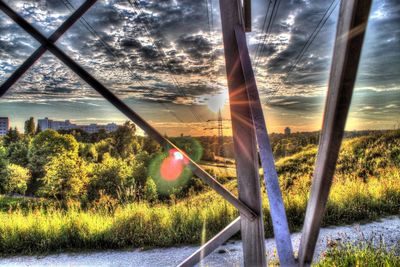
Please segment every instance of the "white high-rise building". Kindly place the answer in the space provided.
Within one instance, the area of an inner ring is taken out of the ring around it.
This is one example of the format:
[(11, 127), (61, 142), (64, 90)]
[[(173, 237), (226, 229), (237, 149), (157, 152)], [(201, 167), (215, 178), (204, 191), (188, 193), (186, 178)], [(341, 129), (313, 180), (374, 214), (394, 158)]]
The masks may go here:
[(51, 129), (56, 130), (66, 130), (81, 129), (89, 133), (96, 133), (103, 129), (108, 132), (113, 132), (118, 129), (118, 125), (114, 123), (110, 123), (105, 125), (94, 124), (84, 125), (79, 125), (71, 123), (70, 120), (60, 121), (55, 121), (50, 119), (46, 117), (46, 118), (38, 120), (38, 126), (39, 126), (41, 130)]
[(6, 135), (10, 127), (10, 122), (8, 117), (0, 117), (0, 136), (2, 136)]

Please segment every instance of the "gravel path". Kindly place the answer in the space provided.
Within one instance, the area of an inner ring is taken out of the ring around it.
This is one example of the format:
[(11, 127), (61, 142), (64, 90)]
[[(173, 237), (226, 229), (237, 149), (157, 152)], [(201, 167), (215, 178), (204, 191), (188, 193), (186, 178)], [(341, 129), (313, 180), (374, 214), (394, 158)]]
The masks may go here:
[[(175, 266), (198, 248), (196, 247), (186, 246), (186, 247), (171, 248), (165, 249), (154, 249), (146, 251), (133, 250), (131, 251), (109, 251), (82, 253), (66, 253), (41, 257), (29, 256), (22, 256), (6, 258), (0, 258), (0, 266), (94, 266), (98, 267), (105, 266), (138, 266), (143, 267), (147, 266), (151, 267), (162, 266)], [(357, 224), (349, 226), (333, 227), (325, 228), (321, 229), (320, 236), (317, 247), (314, 260), (317, 260), (320, 254), (327, 249), (327, 244), (333, 241), (354, 241), (382, 237), (388, 248), (398, 245), (400, 240), (400, 217), (391, 217), (379, 221), (361, 225)], [(222, 246), (204, 260), (202, 266), (241, 266), (242, 257), (241, 242), (237, 241), (231, 242)], [(267, 254), (269, 259), (275, 257), (275, 243), (273, 239), (266, 239)], [(298, 249), (300, 238), (300, 233), (296, 233), (292, 235), (292, 241), (295, 249)]]

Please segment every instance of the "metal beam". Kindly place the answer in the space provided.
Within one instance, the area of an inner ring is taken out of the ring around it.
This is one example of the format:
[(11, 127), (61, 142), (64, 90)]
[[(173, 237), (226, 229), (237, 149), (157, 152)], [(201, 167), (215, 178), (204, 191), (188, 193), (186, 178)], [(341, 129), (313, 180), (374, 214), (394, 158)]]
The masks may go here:
[(269, 138), (264, 116), (255, 78), (253, 71), (246, 41), (246, 37), (242, 27), (235, 27), (235, 34), (240, 55), (240, 60), (245, 80), (247, 92), (250, 102), (251, 114), (255, 127), (257, 140), (262, 166), (264, 173), (264, 181), (269, 201), (270, 211), (277, 248), (278, 255), (282, 266), (292, 266), (296, 264), (295, 261), (291, 239), (284, 205), (280, 188)]
[(220, 4), (223, 38), (230, 102), (234, 147), (236, 162), (236, 169), (238, 180), (239, 198), (256, 212), (259, 216), (256, 220), (250, 221), (246, 218), (242, 217), (241, 224), (241, 232), (243, 244), (244, 266), (266, 266), (266, 262), (263, 218), (262, 214), (261, 193), (260, 187), (258, 158), (255, 132), (251, 114), (250, 105), (246, 90), (244, 74), (241, 67), (239, 53), (236, 42), (235, 31), (235, 27), (241, 27), (240, 8), (235, 0), (220, 0)]
[(196, 265), (198, 263), (211, 253), (230, 238), (237, 233), (240, 229), (240, 216), (231, 223), (220, 232), (211, 239), (197, 250), (190, 256), (184, 261), (177, 267), (188, 267)]
[[(9, 88), (17, 82), (20, 78), (47, 50), (46, 46), (42, 45), (14, 72), (0, 87), (0, 98), (7, 92)], [(49, 38), (49, 42), (54, 43), (77, 21), (80, 17), (84, 15), (85, 12), (97, 2), (97, 0), (87, 0), (65, 21), (62, 24)]]
[(247, 204), (237, 198), (216, 180), (169, 140), (167, 139), (147, 122), (147, 121), (142, 118), (120, 99), (116, 96), (108, 89), (98, 81), (89, 73), (51, 42), (17, 13), (0, 0), (0, 8), (21, 27), (31, 35), (57, 57), (67, 66), (101, 95), (148, 134), (151, 137), (158, 142), (164, 147), (174, 148), (181, 152), (184, 157), (190, 162), (189, 166), (195, 174), (240, 211), (250, 222), (258, 218), (258, 213), (254, 212)]
[(299, 262), (301, 266), (306, 266), (311, 263), (319, 233), (321, 223), (324, 213), (334, 173), (342, 139), (356, 77), (360, 57), (371, 4), (371, 0), (342, 0), (340, 9), (334, 50), (330, 76), (328, 92), (319, 147), (313, 179), (311, 193), (307, 208), (300, 245), (299, 256)]
[(244, 27), (246, 32), (251, 32), (252, 30), (252, 19), (251, 4), (251, 0), (243, 0), (243, 5), (244, 23)]

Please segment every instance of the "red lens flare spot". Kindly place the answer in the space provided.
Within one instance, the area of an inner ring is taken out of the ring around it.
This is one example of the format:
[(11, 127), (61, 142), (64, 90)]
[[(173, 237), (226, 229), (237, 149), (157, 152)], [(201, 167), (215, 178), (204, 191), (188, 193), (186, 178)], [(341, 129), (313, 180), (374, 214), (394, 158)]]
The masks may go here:
[(179, 178), (179, 177), (183, 172), (184, 168), (188, 161), (182, 153), (175, 149), (171, 149), (169, 152), (169, 156), (163, 160), (160, 169), (160, 173), (162, 178), (167, 181), (173, 181)]

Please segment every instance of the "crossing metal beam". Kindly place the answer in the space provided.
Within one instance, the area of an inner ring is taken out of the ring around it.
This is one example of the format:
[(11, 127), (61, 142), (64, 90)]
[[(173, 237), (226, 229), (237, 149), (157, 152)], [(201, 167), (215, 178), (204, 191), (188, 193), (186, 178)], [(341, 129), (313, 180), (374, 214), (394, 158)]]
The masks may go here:
[(315, 169), (313, 178), (310, 198), (308, 202), (299, 251), (299, 262), (300, 266), (307, 266), (311, 263), (319, 233), (321, 223), (324, 213), (330, 190), (343, 135), (357, 73), (358, 66), (360, 57), (371, 4), (371, 0), (342, 0), (340, 8), (332, 63), (322, 129)]
[[(0, 86), (0, 98), (7, 92), (9, 88), (17, 82), (20, 78), (47, 50), (47, 48), (45, 45), (41, 45), (17, 70), (13, 72), (11, 76)], [(97, 2), (97, 0), (87, 0), (65, 21), (62, 24), (49, 38), (49, 42), (54, 43), (81, 17), (83, 16), (85, 12)]]
[(274, 235), (277, 247), (277, 250), (280, 261), (280, 265), (285, 266), (292, 266), (296, 264), (295, 261), (291, 239), (284, 205), (280, 188), (274, 160), (262, 107), (250, 58), (247, 46), (245, 33), (242, 27), (235, 27), (235, 34), (239, 51), (241, 65), (244, 75), (246, 88), (250, 104), (252, 118), (255, 128), (260, 157), (264, 175), (264, 181), (269, 201), (270, 211), (273, 227)]

